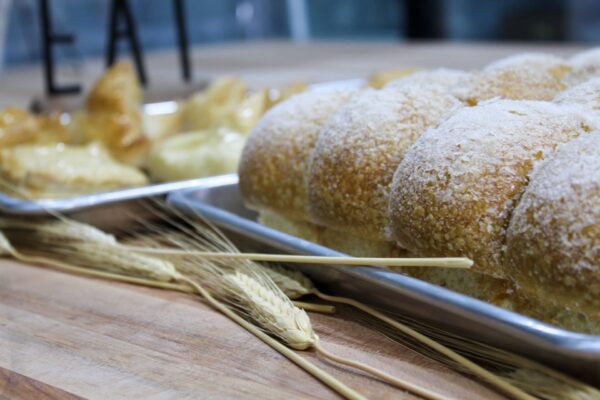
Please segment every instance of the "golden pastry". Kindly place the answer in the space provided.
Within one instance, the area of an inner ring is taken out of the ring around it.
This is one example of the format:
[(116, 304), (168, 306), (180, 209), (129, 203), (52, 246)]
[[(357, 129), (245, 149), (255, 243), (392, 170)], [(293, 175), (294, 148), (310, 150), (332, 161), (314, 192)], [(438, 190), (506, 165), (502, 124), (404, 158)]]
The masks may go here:
[(203, 131), (183, 133), (167, 139), (154, 148), (150, 153), (148, 163), (148, 170), (151, 178), (156, 181), (172, 181), (198, 178), (235, 172), (246, 139), (245, 135), (224, 129), (213, 131)]
[(8, 107), (0, 111), (0, 146), (3, 147), (24, 143), (60, 142), (64, 142), (70, 139), (68, 128), (61, 122), (59, 115), (37, 115), (16, 107)]
[(125, 62), (121, 62), (112, 66), (96, 83), (89, 94), (82, 112), (74, 116), (74, 129), (78, 134), (80, 142), (101, 141), (116, 159), (129, 164), (139, 166), (143, 165), (151, 143), (144, 133), (140, 106), (142, 93), (135, 72), (130, 64)]
[(78, 146), (59, 144), (31, 145), (25, 144), (0, 150), (0, 175), (9, 185), (36, 197), (61, 197), (80, 194), (97, 192), (131, 186), (138, 186), (147, 183), (147, 178), (135, 168), (115, 162), (102, 146), (95, 144), (84, 146)]
[(238, 107), (246, 97), (246, 94), (248, 90), (245, 84), (237, 78), (225, 77), (217, 80), (206, 89), (196, 94), (189, 99), (183, 107), (182, 112), (182, 128), (186, 131), (199, 130), (203, 130), (215, 128), (223, 121), (225, 117)]

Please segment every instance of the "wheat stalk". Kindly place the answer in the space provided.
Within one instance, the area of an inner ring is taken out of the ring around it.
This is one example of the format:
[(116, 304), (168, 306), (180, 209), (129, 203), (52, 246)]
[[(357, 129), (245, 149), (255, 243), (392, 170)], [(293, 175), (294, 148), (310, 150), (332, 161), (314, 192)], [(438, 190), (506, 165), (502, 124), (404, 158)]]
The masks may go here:
[(210, 293), (195, 281), (184, 277), (183, 281), (188, 283), (192, 287), (215, 308), (264, 342), (284, 356), (324, 383), (346, 399), (353, 400), (362, 400), (366, 398), (345, 385), (291, 350), (247, 321), (215, 299)]
[[(390, 375), (364, 364), (334, 355), (323, 348), (313, 330), (309, 319), (303, 311), (295, 307), (285, 295), (270, 278), (262, 266), (245, 258), (221, 260), (213, 260), (196, 256), (196, 252), (211, 249), (225, 250), (231, 253), (239, 253), (236, 247), (215, 227), (197, 215), (202, 224), (180, 214), (173, 208), (172, 213), (181, 217), (180, 223), (169, 219), (165, 221), (177, 229), (179, 234), (172, 238), (165, 234), (164, 227), (152, 226), (145, 221), (144, 225), (156, 234), (162, 233), (159, 240), (156, 236), (142, 240), (147, 245), (152, 246), (164, 241), (170, 242), (180, 250), (171, 260), (177, 265), (177, 269), (194, 282), (202, 282), (213, 295), (228, 301), (245, 315), (252, 319), (267, 332), (279, 338), (290, 346), (297, 349), (313, 349), (323, 356), (335, 362), (355, 368), (372, 375), (392, 385), (412, 392), (428, 399), (445, 400), (446, 397)], [(165, 219), (165, 204), (158, 204), (158, 209), (148, 208), (157, 217)], [(180, 237), (183, 232), (190, 236), (184, 240)]]
[(393, 267), (440, 267), (445, 268), (468, 269), (473, 266), (473, 261), (465, 257), (397, 258), (357, 257), (333, 256), (317, 256), (282, 254), (246, 253), (236, 253), (201, 251), (187, 251), (178, 249), (166, 248), (151, 248), (135, 246), (123, 246), (130, 250), (142, 253), (166, 255), (178, 255), (183, 254), (196, 256), (214, 260), (223, 259), (243, 259), (255, 261), (331, 265), (358, 266), (366, 266), (388, 270), (396, 272)]
[(307, 314), (302, 310), (294, 306), (286, 296), (279, 296), (277, 291), (270, 290), (253, 278), (237, 271), (224, 276), (229, 292), (229, 296), (233, 297), (235, 302), (242, 305), (244, 311), (262, 327), (273, 335), (278, 337), (292, 348), (299, 350), (305, 350), (314, 346), (316, 341), (316, 337)]
[(278, 275), (280, 280), (285, 280), (284, 285), (290, 287), (302, 287), (296, 292), (302, 292), (306, 294), (313, 294), (324, 300), (349, 305), (362, 311), (383, 322), (432, 349), (443, 356), (437, 359), (445, 358), (454, 361), (463, 371), (467, 371), (476, 376), (492, 384), (506, 393), (518, 399), (533, 399), (533, 397), (519, 388), (513, 385), (514, 379), (502, 379), (495, 374), (483, 368), (449, 348), (433, 340), (407, 325), (401, 323), (362, 303), (352, 299), (338, 296), (333, 296), (325, 294), (318, 290), (306, 276), (298, 271), (291, 271), (281, 267), (265, 267), (266, 270), (275, 271)]
[[(77, 238), (66, 239), (61, 235), (63, 231), (49, 230), (43, 230), (35, 233), (42, 238), (42, 246), (33, 249), (39, 252), (47, 251), (68, 259), (75, 259), (89, 268), (101, 268), (111, 271), (133, 275), (140, 274), (151, 279), (187, 282), (193, 281), (197, 290), (201, 283), (209, 285), (203, 290), (213, 296), (224, 296), (236, 309), (249, 317), (270, 334), (277, 337), (292, 348), (301, 350), (311, 348), (330, 360), (367, 372), (395, 386), (423, 396), (429, 399), (445, 400), (445, 397), (394, 377), (364, 364), (333, 355), (321, 346), (305, 312), (294, 306), (291, 302), (276, 286), (257, 264), (244, 260), (221, 265), (204, 259), (191, 261), (191, 256), (179, 257), (177, 265), (185, 272), (186, 268), (193, 264), (195, 270), (202, 278), (200, 282), (179, 274), (171, 262), (132, 253), (116, 245), (109, 246), (104, 243), (81, 241)], [(17, 240), (22, 238), (23, 226), (19, 226), (13, 235)], [(193, 240), (177, 238), (176, 243), (194, 244)], [(227, 248), (234, 246), (229, 242), (224, 242), (221, 246)], [(45, 249), (50, 242), (53, 246), (49, 249)], [(206, 298), (202, 291), (198, 291)]]
[[(585, 400), (600, 399), (600, 392), (596, 389), (552, 369), (530, 360), (506, 351), (452, 334), (426, 325), (404, 317), (404, 324), (416, 325), (418, 329), (425, 332), (430, 336), (456, 350), (489, 365), (496, 370), (495, 374), (502, 377), (507, 383), (541, 398), (551, 400)], [(284, 286), (297, 288), (294, 293), (312, 294), (329, 301), (344, 300), (343, 303), (350, 304), (347, 298), (328, 296), (317, 290), (310, 280), (301, 272), (280, 267), (265, 266), (266, 270), (271, 271), (276, 270), (279, 278)], [(426, 355), (437, 361), (448, 364), (455, 369), (482, 378), (477, 371), (473, 370), (456, 359), (452, 359), (436, 351), (424, 351), (422, 341), (416, 340), (416, 345), (412, 346), (414, 350)], [(397, 327), (400, 322), (392, 323), (378, 318), (378, 313), (372, 313), (370, 308), (364, 305), (361, 309), (370, 315), (387, 324), (391, 329), (378, 328), (385, 331), (389, 336), (403, 344), (407, 344), (406, 340), (399, 337)], [(408, 338), (415, 339), (408, 331)]]
[[(197, 293), (216, 309), (287, 358), (315, 377), (342, 396), (350, 400), (361, 400), (365, 399), (362, 395), (345, 385), (321, 369), (317, 367), (257, 328), (256, 326), (245, 320), (223, 304), (215, 299), (200, 283), (180, 274), (177, 270), (173, 269), (173, 280), (190, 285)], [(174, 224), (167, 215), (162, 215), (163, 220), (180, 229), (182, 233), (192, 234), (190, 239), (183, 237), (183, 243), (197, 245), (201, 243), (210, 248), (217, 249), (223, 246), (227, 249), (237, 250), (229, 240), (216, 228), (202, 236), (196, 234), (183, 225)], [(0, 231), (0, 251), (10, 254), (22, 260), (36, 261), (73, 271), (82, 270), (65, 262), (53, 260), (45, 257), (28, 256), (16, 250), (4, 233)], [(51, 210), (46, 210), (48, 214), (55, 217), (58, 221), (75, 227), (79, 223)], [(98, 259), (94, 259), (91, 268), (103, 269), (106, 265), (97, 264)], [(103, 272), (104, 277), (111, 275), (116, 279), (117, 274), (113, 274), (109, 272)], [(0, 184), (17, 189), (3, 180), (0, 180)], [(97, 236), (93, 235), (92, 243), (97, 242)], [(86, 238), (90, 231), (84, 228), (85, 232)], [(268, 282), (272, 283), (272, 287), (276, 287), (267, 277)], [(155, 210), (156, 214), (161, 214), (159, 210)], [(95, 271), (99, 276), (101, 271)], [(151, 272), (148, 276), (154, 276)]]
[[(313, 364), (301, 357), (266, 334), (219, 302), (205, 289), (198, 283), (180, 274), (174, 270), (172, 280), (181, 282), (189, 286), (215, 308), (284, 356), (321, 381), (342, 396), (351, 400), (363, 400), (364, 397)], [(15, 249), (5, 235), (0, 231), (0, 251), (4, 254), (11, 254), (15, 259), (36, 264), (47, 265), (63, 270), (96, 277), (168, 289), (181, 290), (180, 285), (148, 279), (139, 278), (98, 270), (92, 270), (86, 267), (81, 267), (47, 257), (27, 255)], [(143, 275), (153, 277), (154, 273), (146, 273)]]
[[(563, 399), (580, 400), (600, 399), (600, 391), (575, 379), (536, 362), (510, 352), (485, 344), (453, 334), (406, 317), (394, 316), (402, 319), (404, 323), (412, 326), (424, 332), (429, 336), (464, 354), (488, 366), (510, 383), (542, 399), (555, 400)], [(399, 334), (397, 330), (391, 330), (384, 325), (374, 324), (375, 328), (381, 331), (394, 340), (411, 347), (412, 345), (404, 336)], [(443, 362), (455, 369), (467, 373), (473, 374), (461, 365), (449, 359), (440, 357), (438, 353), (433, 352), (426, 355), (435, 360)], [(423, 350), (417, 347), (416, 351)]]
[(45, 233), (47, 236), (61, 240), (61, 239), (100, 243), (111, 245), (117, 245), (115, 237), (102, 231), (91, 225), (81, 223), (71, 219), (55, 220), (42, 220), (34, 222), (24, 221), (19, 219), (5, 217), (0, 219), (0, 229), (21, 229)]

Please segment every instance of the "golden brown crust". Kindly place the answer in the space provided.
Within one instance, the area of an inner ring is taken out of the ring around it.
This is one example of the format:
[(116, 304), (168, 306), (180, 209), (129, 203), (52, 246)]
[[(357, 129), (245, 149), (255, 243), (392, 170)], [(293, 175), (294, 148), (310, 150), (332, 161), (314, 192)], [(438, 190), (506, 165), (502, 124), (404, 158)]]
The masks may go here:
[(294, 96), (268, 111), (250, 135), (243, 151), (239, 167), (240, 187), (243, 197), (248, 206), (255, 209), (265, 209), (280, 213), (296, 220), (306, 220), (307, 199), (305, 185), (305, 176), (310, 152), (313, 148), (321, 128), (333, 113), (355, 93), (352, 91), (328, 91), (324, 92), (306, 92)]
[(135, 168), (115, 162), (103, 148), (97, 145), (77, 146), (58, 144), (25, 144), (0, 150), (0, 177), (11, 184), (37, 197), (59, 197), (104, 191), (122, 187), (137, 186), (147, 183), (146, 177)]
[(468, 256), (476, 261), (473, 270), (499, 277), (505, 277), (501, 259), (505, 236), (511, 213), (528, 181), (527, 175), (535, 162), (552, 154), (556, 146), (598, 126), (598, 121), (586, 116), (585, 110), (545, 102), (494, 100), (480, 105), (461, 109), (438, 126), (422, 135), (408, 152), (395, 174), (390, 197), (390, 234), (404, 247), (416, 254), (427, 256)]
[(529, 296), (547, 304), (558, 305), (596, 317), (600, 316), (600, 131), (583, 136), (561, 147), (554, 157), (536, 166), (531, 176), (531, 181), (513, 215), (507, 234), (507, 247), (505, 267), (509, 274)]
[(8, 107), (0, 111), (0, 146), (5, 147), (25, 143), (64, 142), (69, 140), (69, 133), (67, 127), (61, 123), (59, 116), (54, 114), (50, 115), (36, 115), (22, 109), (14, 107)]
[(385, 231), (389, 187), (393, 174), (405, 153), (412, 143), (428, 127), (435, 124), (445, 112), (462, 105), (459, 100), (437, 85), (406, 84), (397, 88), (393, 87), (380, 90), (368, 90), (355, 97), (335, 114), (321, 133), (311, 159), (308, 178), (310, 218), (313, 222), (372, 240), (386, 240)]
[(83, 113), (77, 117), (75, 122), (85, 142), (100, 140), (117, 159), (132, 165), (141, 166), (145, 161), (145, 157), (151, 143), (144, 133), (143, 128), (142, 116), (140, 111), (141, 91), (135, 72), (130, 64), (125, 62), (121, 62), (112, 66), (96, 83), (88, 95)]
[(516, 100), (551, 100), (561, 91), (568, 87), (568, 75), (571, 71), (570, 65), (565, 61), (552, 55), (546, 54), (529, 53), (511, 56), (497, 61), (489, 65), (475, 75), (468, 89), (464, 95), (464, 100), (472, 104), (497, 97)]

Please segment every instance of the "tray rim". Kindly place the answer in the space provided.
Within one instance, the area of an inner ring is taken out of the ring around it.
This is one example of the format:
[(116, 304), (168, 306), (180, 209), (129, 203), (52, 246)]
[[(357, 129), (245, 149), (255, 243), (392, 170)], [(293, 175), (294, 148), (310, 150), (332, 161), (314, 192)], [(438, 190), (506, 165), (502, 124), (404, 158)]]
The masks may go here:
[(56, 199), (22, 200), (0, 192), (0, 211), (9, 214), (17, 216), (33, 216), (46, 215), (48, 211), (66, 213), (70, 213), (108, 204), (154, 196), (164, 195), (174, 191), (195, 188), (201, 188), (205, 186), (210, 186), (228, 181), (230, 175), (218, 175), (216, 176), (156, 184), (122, 189), (66, 198)]
[[(355, 273), (363, 279), (375, 280), (386, 285), (400, 286), (405, 291), (421, 291), (430, 296), (431, 301), (442, 301), (457, 311), (464, 311), (462, 316), (483, 318), (500, 327), (516, 340), (536, 341), (541, 347), (552, 350), (563, 356), (568, 354), (581, 360), (600, 362), (600, 336), (571, 331), (548, 324), (527, 316), (513, 312), (433, 284), (412, 277), (366, 268), (353, 268), (348, 272)], [(339, 256), (344, 254), (314, 243), (273, 229), (219, 207), (190, 198), (191, 194), (199, 190), (208, 190), (223, 185), (237, 185), (237, 175), (233, 174), (212, 186), (208, 185), (201, 188), (190, 188), (169, 194), (167, 202), (183, 210), (190, 209), (200, 213), (213, 223), (231, 228), (233, 226), (239, 234), (251, 228), (252, 233), (264, 235), (267, 240), (282, 241), (315, 252), (320, 255)]]

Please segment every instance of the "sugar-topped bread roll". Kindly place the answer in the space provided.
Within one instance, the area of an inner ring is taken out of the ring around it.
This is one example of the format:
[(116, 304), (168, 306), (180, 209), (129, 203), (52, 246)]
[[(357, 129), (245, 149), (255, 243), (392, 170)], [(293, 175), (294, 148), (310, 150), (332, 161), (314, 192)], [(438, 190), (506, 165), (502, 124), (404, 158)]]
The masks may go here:
[(568, 87), (567, 76), (571, 69), (568, 63), (562, 59), (552, 55), (537, 53), (526, 53), (512, 56), (502, 59), (488, 65), (481, 71), (475, 74), (463, 99), (471, 104), (475, 104), (481, 101), (497, 97), (516, 100), (551, 100), (561, 91)]
[(592, 49), (578, 53), (571, 57), (568, 62), (573, 71), (569, 75), (569, 80), (574, 84), (583, 82), (595, 76), (600, 76), (600, 46)]
[(322, 131), (312, 156), (308, 178), (310, 216), (315, 223), (356, 235), (368, 240), (385, 240), (386, 215), (388, 202), (388, 188), (395, 170), (413, 141), (428, 127), (436, 124), (443, 114), (463, 104), (440, 85), (430, 85), (417, 83), (378, 90), (367, 90), (355, 97), (337, 112)]
[(549, 102), (498, 100), (491, 100), (474, 107), (461, 108), (437, 127), (426, 131), (408, 151), (394, 176), (390, 197), (390, 234), (403, 247), (416, 254), (427, 256), (468, 256), (476, 261), (473, 270), (500, 277), (505, 276), (501, 268), (501, 258), (506, 229), (512, 212), (527, 183), (532, 164), (553, 153), (556, 146), (595, 128), (599, 122), (586, 115), (585, 110), (575, 106), (560, 106)]
[(578, 105), (587, 108), (600, 116), (600, 77), (596, 77), (575, 86), (558, 94), (554, 100), (557, 104), (574, 105)]
[(557, 305), (590, 315), (600, 316), (600, 130), (576, 139), (560, 147), (554, 156), (535, 166), (530, 178), (530, 182), (513, 214), (507, 233), (506, 269), (509, 274), (525, 292), (542, 303)]
[(240, 187), (244, 199), (248, 207), (262, 211), (268, 211), (283, 215), (292, 220), (306, 220), (307, 197), (305, 187), (305, 177), (309, 155), (323, 126), (334, 112), (356, 93), (352, 90), (333, 90), (329, 91), (311, 91), (296, 95), (276, 106), (267, 112), (249, 136), (243, 151), (239, 167)]
[(384, 88), (399, 88), (406, 85), (419, 85), (424, 86), (437, 85), (442, 87), (451, 93), (458, 96), (460, 94), (468, 87), (472, 74), (461, 70), (441, 68), (416, 72), (407, 76), (391, 81)]

